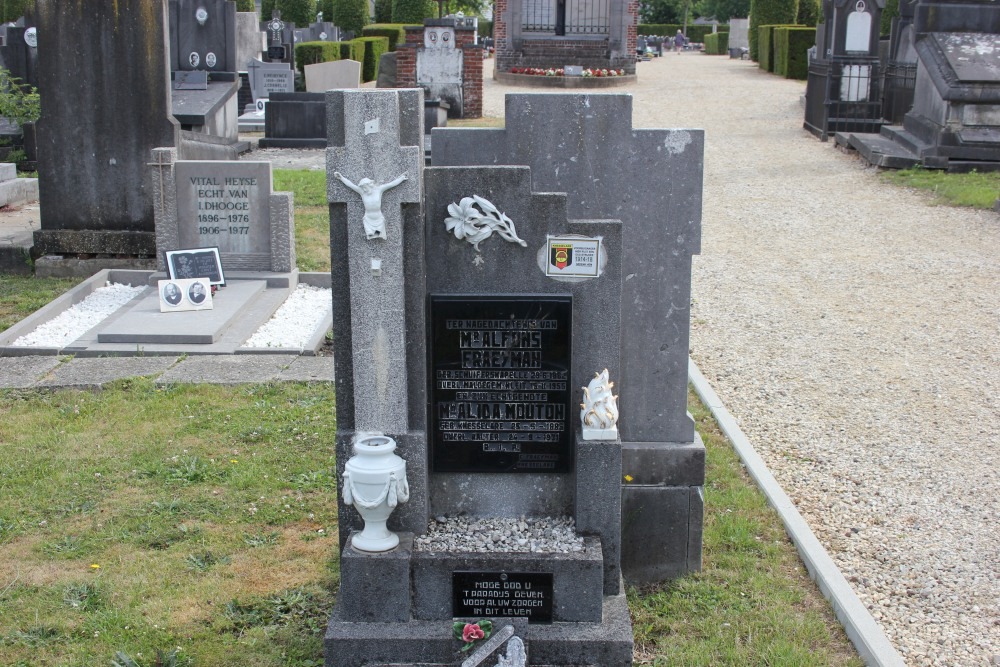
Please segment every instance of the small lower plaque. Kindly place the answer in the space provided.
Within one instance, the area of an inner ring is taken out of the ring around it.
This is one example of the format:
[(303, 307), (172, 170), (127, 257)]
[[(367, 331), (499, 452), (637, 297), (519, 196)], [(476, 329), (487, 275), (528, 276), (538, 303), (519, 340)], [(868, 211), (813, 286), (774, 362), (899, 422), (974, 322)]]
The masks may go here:
[(503, 617), (526, 617), (530, 623), (551, 623), (553, 614), (553, 573), (466, 572), (453, 572), (453, 616), (482, 618)]

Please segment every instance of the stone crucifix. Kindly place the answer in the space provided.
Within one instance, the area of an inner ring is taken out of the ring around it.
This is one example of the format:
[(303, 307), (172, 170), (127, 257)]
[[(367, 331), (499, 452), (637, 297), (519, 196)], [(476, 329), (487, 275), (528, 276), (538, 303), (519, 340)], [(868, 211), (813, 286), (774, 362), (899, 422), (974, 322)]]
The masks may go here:
[[(419, 222), (424, 163), (422, 91), (410, 89), (348, 89), (328, 91), (327, 199), (330, 205), (332, 259), (339, 268), (333, 272), (335, 288), (345, 299), (336, 302), (334, 316), (349, 324), (349, 334), (341, 337), (351, 344), (351, 354), (339, 355), (346, 366), (338, 366), (341, 395), (355, 406), (353, 423), (344, 422), (344, 429), (402, 435), (409, 430), (408, 362), (406, 280), (404, 258), (407, 230), (418, 237), (423, 232), (414, 225)], [(356, 177), (357, 182), (351, 182), (344, 174)]]
[(382, 196), (384, 192), (400, 184), (407, 179), (405, 173), (395, 179), (382, 185), (376, 185), (371, 179), (363, 178), (356, 184), (335, 170), (334, 175), (348, 187), (358, 193), (361, 197), (364, 207), (363, 225), (368, 239), (386, 239), (385, 218), (381, 210)]

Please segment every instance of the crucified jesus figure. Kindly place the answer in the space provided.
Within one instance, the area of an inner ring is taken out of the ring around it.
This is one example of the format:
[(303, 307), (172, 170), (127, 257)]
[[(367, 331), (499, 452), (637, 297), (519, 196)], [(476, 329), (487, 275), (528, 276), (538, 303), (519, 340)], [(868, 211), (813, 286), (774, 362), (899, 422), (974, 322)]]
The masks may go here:
[(357, 185), (345, 177), (339, 172), (334, 172), (334, 176), (340, 180), (348, 187), (356, 192), (361, 196), (365, 211), (363, 222), (365, 231), (368, 239), (386, 239), (385, 218), (381, 211), (381, 200), (384, 192), (400, 184), (407, 179), (405, 174), (401, 175), (395, 179), (382, 185), (377, 185), (370, 179), (363, 177)]

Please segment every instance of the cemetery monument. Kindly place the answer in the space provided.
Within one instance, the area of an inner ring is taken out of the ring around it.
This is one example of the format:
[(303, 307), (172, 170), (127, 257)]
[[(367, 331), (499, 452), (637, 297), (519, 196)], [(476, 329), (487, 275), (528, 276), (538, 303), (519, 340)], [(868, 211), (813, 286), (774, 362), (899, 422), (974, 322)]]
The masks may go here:
[[(641, 578), (688, 571), (700, 565), (700, 523), (703, 452), (684, 409), (686, 377), (671, 366), (686, 349), (691, 250), (698, 247), (702, 139), (699, 132), (635, 131), (627, 127), (631, 99), (615, 95), (584, 116), (580, 97), (535, 96), (532, 102), (565, 118), (586, 134), (615, 123), (624, 129), (613, 145), (627, 154), (659, 144), (646, 166), (660, 178), (678, 177), (677, 200), (658, 200), (667, 220), (638, 221), (646, 205), (637, 185), (611, 176), (622, 164), (596, 161), (594, 168), (617, 189), (617, 214), (585, 205), (595, 197), (548, 186), (552, 165), (482, 160), (487, 166), (424, 166), (422, 90), (329, 90), (328, 195), (330, 206), (338, 431), (336, 438), (340, 501), (341, 588), (325, 637), (326, 666), (458, 664), (467, 645), (470, 664), (630, 665), (632, 650), (631, 628), (622, 582), (622, 517), (634, 512), (633, 541), (644, 531), (655, 567), (635, 568)], [(628, 347), (643, 345), (628, 333), (655, 329), (656, 367), (632, 369)], [(508, 126), (534, 139), (522, 106), (509, 107)], [(623, 448), (641, 493), (623, 498)], [(645, 300), (653, 307), (678, 301), (681, 308), (638, 313), (627, 304)], [(381, 196), (366, 199), (347, 183), (380, 184)], [(654, 525), (665, 522), (671, 535), (667, 554)], [(460, 141), (481, 142), (486, 138), (475, 134)], [(628, 242), (630, 224), (639, 239)], [(669, 260), (654, 252), (667, 247)]]
[[(433, 129), (432, 165), (528, 165), (534, 191), (567, 193), (568, 216), (575, 219), (621, 219), (624, 227), (622, 321), (628, 323), (622, 331), (621, 370), (609, 369), (621, 396), (619, 428), (623, 452), (623, 471), (633, 479), (623, 485), (623, 544), (622, 565), (626, 578), (636, 583), (659, 581), (700, 569), (705, 451), (686, 409), (691, 260), (700, 249), (700, 234), (704, 138), (702, 130), (632, 130), (632, 98), (627, 95), (591, 94), (507, 94), (505, 129)], [(581, 383), (606, 366), (600, 363), (580, 377)]]

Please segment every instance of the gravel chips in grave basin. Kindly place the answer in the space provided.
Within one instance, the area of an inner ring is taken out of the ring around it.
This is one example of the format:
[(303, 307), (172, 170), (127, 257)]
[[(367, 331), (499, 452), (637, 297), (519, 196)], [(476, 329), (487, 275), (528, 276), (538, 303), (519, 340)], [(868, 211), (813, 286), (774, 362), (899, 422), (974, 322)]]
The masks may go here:
[(77, 339), (127, 303), (146, 288), (140, 286), (136, 287), (115, 283), (109, 283), (103, 287), (97, 289), (82, 301), (74, 305), (54, 318), (40, 325), (32, 332), (16, 339), (11, 345), (17, 347), (62, 347)]
[[(117, 283), (109, 283), (97, 289), (83, 300), (51, 319), (38, 326), (35, 330), (16, 339), (10, 346), (23, 347), (61, 348), (78, 339), (114, 313), (147, 288), (140, 286), (135, 287)], [(290, 295), (269, 320), (259, 327), (244, 345), (248, 347), (266, 348), (303, 349), (330, 311), (332, 302), (330, 289), (300, 284)]]
[(525, 553), (566, 553), (583, 551), (584, 539), (576, 534), (574, 520), (570, 517), (529, 517), (513, 518), (499, 517), (439, 516), (429, 524), (427, 534), (414, 538), (415, 549), (421, 551), (461, 552), (465, 553), (494, 552)]
[(304, 347), (332, 308), (332, 290), (299, 284), (268, 322), (264, 323), (244, 344), (245, 347), (264, 348), (268, 347), (291, 349)]

